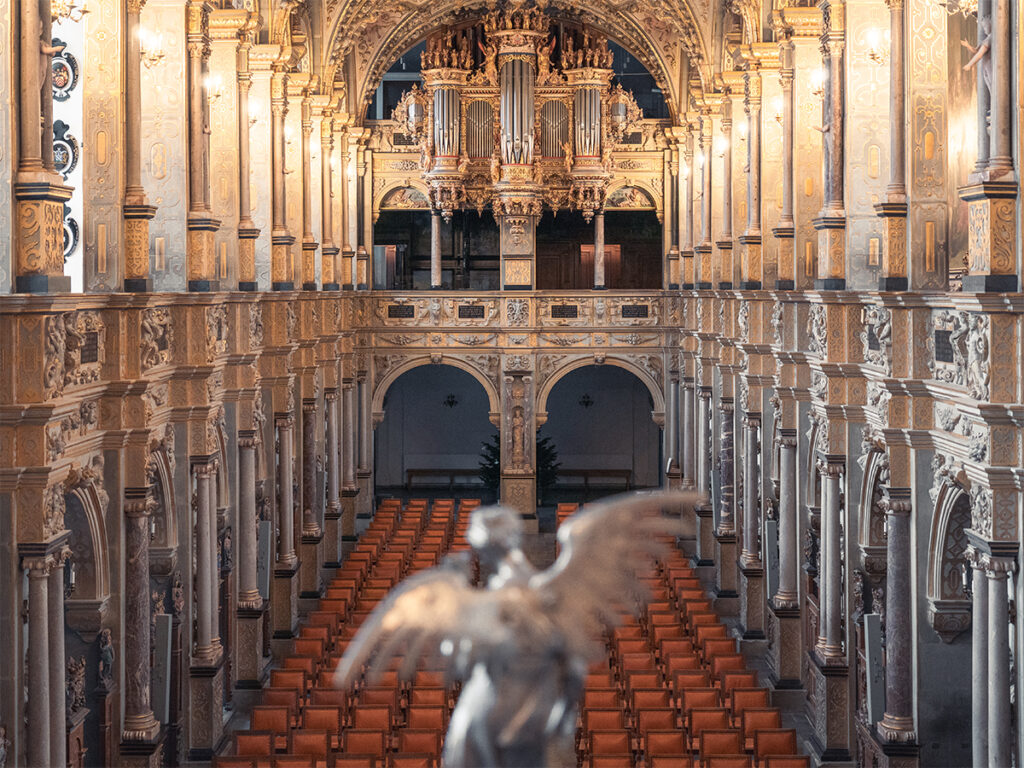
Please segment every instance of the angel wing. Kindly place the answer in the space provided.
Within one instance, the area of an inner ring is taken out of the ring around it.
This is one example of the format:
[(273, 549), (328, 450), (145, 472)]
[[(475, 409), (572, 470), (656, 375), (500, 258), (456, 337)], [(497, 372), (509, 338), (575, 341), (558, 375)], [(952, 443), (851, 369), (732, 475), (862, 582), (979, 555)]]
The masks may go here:
[[(647, 563), (649, 557), (664, 551), (665, 545), (658, 537), (667, 534), (684, 535), (694, 530), (693, 508), (701, 498), (695, 493), (658, 493), (619, 496), (586, 508), (570, 517), (559, 529), (558, 536), (561, 552), (554, 565), (530, 579), (530, 586), (541, 594), (550, 616), (564, 629), (568, 641), (580, 653), (589, 656), (602, 650), (595, 642), (604, 628), (620, 624), (622, 611), (635, 611), (635, 600), (645, 592), (636, 571)], [(671, 518), (662, 515), (662, 509), (679, 507), (684, 511), (682, 515)]]
[(406, 679), (411, 677), (421, 659), (439, 662), (452, 677), (460, 677), (471, 669), (474, 661), (498, 646), (516, 643), (515, 619), (518, 612), (509, 607), (519, 596), (508, 591), (492, 592), (472, 588), (465, 573), (441, 565), (407, 579), (372, 612), (349, 645), (336, 670), (334, 681), (337, 687), (347, 688), (354, 684), (369, 662), (368, 677), (375, 678), (396, 655), (404, 657), (398, 675)]

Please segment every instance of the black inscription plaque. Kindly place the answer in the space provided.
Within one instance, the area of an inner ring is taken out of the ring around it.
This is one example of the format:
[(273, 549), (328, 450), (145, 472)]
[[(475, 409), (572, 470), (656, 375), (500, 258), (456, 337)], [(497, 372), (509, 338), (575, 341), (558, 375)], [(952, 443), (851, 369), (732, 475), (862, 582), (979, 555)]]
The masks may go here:
[(950, 363), (954, 363), (954, 357), (953, 348), (950, 339), (951, 335), (951, 331), (947, 330), (936, 330), (934, 336), (935, 356), (936, 362)]
[(623, 305), (621, 309), (623, 318), (628, 319), (649, 318), (649, 305)]
[(573, 319), (578, 318), (578, 305), (560, 304), (562, 305), (551, 305), (551, 317), (554, 319)]
[(461, 319), (484, 319), (484, 307), (481, 305), (460, 305), (458, 308), (458, 317)]
[(396, 305), (388, 305), (388, 318), (403, 319), (412, 319), (414, 316), (414, 308), (412, 305), (404, 304), (400, 304)]

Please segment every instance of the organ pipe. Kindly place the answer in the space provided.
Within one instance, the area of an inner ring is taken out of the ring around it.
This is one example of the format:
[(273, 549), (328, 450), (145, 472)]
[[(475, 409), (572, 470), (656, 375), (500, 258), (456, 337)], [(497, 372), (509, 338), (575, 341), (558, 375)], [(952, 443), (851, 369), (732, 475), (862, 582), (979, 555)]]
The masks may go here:
[(501, 68), (500, 84), (501, 92), (501, 129), (502, 161), (506, 164), (527, 165), (533, 163), (534, 119), (534, 83), (536, 75), (534, 63), (520, 58), (515, 58), (504, 63)]
[(597, 157), (601, 155), (601, 91), (596, 88), (581, 88), (575, 95), (575, 126), (576, 156)]
[(460, 95), (458, 90), (451, 88), (441, 88), (434, 91), (433, 100), (434, 141), (435, 151), (438, 156), (456, 157), (460, 154)]

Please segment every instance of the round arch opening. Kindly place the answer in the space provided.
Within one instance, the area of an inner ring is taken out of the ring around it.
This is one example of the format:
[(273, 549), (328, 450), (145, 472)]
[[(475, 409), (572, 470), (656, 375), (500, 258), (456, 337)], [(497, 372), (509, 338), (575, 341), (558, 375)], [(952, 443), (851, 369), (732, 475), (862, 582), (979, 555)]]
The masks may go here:
[(376, 428), (374, 444), (374, 458), (376, 490), (378, 495), (471, 495), (488, 498), (487, 490), (479, 477), (479, 466), (484, 444), (493, 441), (499, 432), (491, 422), (491, 404), (489, 393), (473, 375), (454, 365), (420, 365), (404, 372), (388, 385), (382, 396), (380, 412), (382, 416)]
[(609, 365), (588, 365), (569, 371), (552, 386), (546, 398), (546, 420), (539, 433), (540, 438), (547, 437), (558, 454), (558, 478), (553, 489), (545, 494), (545, 501), (579, 501), (629, 489), (659, 486), (662, 451), (659, 426), (654, 420), (655, 402), (647, 385), (636, 375), (621, 367)]

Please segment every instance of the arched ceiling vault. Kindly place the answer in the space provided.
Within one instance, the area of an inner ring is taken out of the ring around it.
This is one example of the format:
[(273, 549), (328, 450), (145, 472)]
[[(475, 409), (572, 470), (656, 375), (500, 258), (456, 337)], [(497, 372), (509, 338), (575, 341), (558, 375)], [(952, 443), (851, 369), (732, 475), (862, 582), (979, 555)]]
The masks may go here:
[[(359, 116), (368, 95), (372, 94), (384, 73), (399, 56), (435, 29), (484, 15), (495, 4), (493, 0), (327, 0), (324, 17), (330, 31), (325, 37), (323, 82), (347, 81), (350, 93), (349, 105)], [(712, 0), (553, 0), (545, 6), (553, 16), (586, 24), (616, 40), (646, 66), (665, 93), (672, 113), (678, 116), (685, 89), (681, 80), (685, 57), (692, 62), (702, 81), (709, 82), (711, 73), (707, 31), (712, 27)]]

